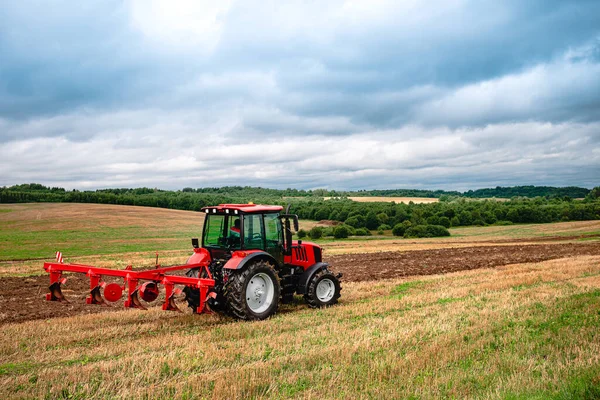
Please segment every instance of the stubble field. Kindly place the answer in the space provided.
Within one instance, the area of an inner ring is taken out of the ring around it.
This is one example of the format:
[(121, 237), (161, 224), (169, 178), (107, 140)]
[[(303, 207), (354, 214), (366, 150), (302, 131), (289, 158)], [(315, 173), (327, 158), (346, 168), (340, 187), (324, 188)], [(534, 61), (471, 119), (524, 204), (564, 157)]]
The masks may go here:
[(451, 238), (407, 240), (384, 236), (367, 240), (323, 241), (325, 260), (345, 276), (340, 304), (327, 310), (309, 310), (298, 296), (294, 304), (283, 306), (275, 317), (263, 322), (237, 322), (225, 317), (162, 312), (156, 306), (145, 311), (84, 305), (88, 279), (70, 276), (64, 290), (72, 303), (64, 304), (43, 301), (48, 279), (42, 272), (43, 259), (51, 258), (55, 250), (62, 250), (67, 260), (120, 269), (130, 263), (141, 267), (154, 265), (156, 250), (163, 265), (184, 263), (190, 252), (189, 237), (200, 236), (203, 217), (200, 213), (134, 207), (72, 204), (0, 205), (0, 397), (5, 398), (336, 398), (532, 398), (595, 398), (600, 395), (600, 244), (600, 222), (596, 221), (574, 223), (455, 229)]

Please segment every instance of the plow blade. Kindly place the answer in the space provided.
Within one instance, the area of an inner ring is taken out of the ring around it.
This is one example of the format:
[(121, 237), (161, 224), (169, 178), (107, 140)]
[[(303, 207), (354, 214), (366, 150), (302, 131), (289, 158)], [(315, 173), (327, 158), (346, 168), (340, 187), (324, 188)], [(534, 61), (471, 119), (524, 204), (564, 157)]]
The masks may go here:
[(61, 283), (63, 282), (58, 281), (53, 283), (49, 286), (50, 293), (46, 296), (49, 301), (69, 302), (66, 298), (62, 292), (61, 287)]
[(166, 310), (174, 311), (182, 313), (180, 312), (182, 312), (178, 307), (176, 304), (174, 295), (171, 295), (170, 297), (166, 299), (164, 306), (163, 304), (163, 309)]
[(175, 295), (178, 295), (182, 293), (182, 291), (173, 287), (175, 285), (166, 278), (161, 282), (165, 288), (166, 292), (165, 302), (162, 308), (164, 310), (168, 310), (173, 311), (182, 312), (177, 306), (175, 300)]
[(129, 307), (134, 308), (145, 310), (147, 310), (147, 308), (142, 304), (138, 295), (138, 290), (136, 290), (130, 294), (129, 299), (130, 299), (129, 303)]
[(95, 304), (104, 305), (108, 306), (105, 301), (100, 292), (100, 286), (97, 286), (91, 290), (90, 293), (90, 304)]

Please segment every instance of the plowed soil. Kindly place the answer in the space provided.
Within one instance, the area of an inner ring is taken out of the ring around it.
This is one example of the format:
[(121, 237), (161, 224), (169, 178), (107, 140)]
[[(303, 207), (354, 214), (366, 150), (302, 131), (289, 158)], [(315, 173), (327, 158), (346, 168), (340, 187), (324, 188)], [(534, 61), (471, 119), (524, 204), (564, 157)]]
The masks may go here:
[(407, 276), (439, 274), (467, 270), (496, 267), (511, 264), (535, 262), (581, 255), (600, 255), (600, 242), (579, 244), (570, 243), (562, 244), (523, 245), (505, 246), (483, 246), (398, 252), (387, 252), (331, 256), (327, 260), (336, 271), (343, 272), (343, 281), (365, 281)]
[[(470, 247), (398, 252), (386, 252), (330, 256), (324, 260), (331, 264), (334, 271), (344, 273), (343, 281), (365, 281), (419, 275), (427, 275), (500, 266), (510, 264), (530, 262), (537, 262), (554, 259), (582, 255), (600, 255), (600, 242), (582, 243)], [(102, 312), (122, 309), (123, 301), (115, 303), (110, 307), (84, 304), (89, 288), (89, 281), (83, 274), (67, 275), (68, 281), (63, 287), (63, 292), (69, 299), (70, 303), (49, 302), (45, 300), (49, 279), (47, 275), (27, 278), (0, 278), (0, 324)], [(160, 297), (156, 303), (160, 305)], [(184, 304), (179, 305), (184, 308)]]

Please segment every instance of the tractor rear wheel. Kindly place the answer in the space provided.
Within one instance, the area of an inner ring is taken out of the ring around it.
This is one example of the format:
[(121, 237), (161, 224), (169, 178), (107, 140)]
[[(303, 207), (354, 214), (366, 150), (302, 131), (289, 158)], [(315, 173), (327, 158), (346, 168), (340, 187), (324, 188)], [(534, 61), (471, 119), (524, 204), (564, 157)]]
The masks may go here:
[[(193, 289), (187, 286), (185, 286), (183, 290), (185, 294), (185, 298), (189, 306), (195, 313), (200, 304), (200, 293), (199, 289)], [(199, 276), (199, 268), (195, 268), (187, 271), (185, 276), (196, 278)]]
[(339, 279), (327, 270), (321, 270), (312, 277), (310, 281), (306, 292), (304, 298), (308, 305), (312, 308), (318, 308), (331, 306), (337, 303), (340, 296), (341, 287)]
[[(185, 298), (188, 304), (188, 307), (192, 309), (195, 314), (200, 304), (200, 290), (191, 288), (188, 286), (184, 286), (183, 293), (185, 294)], [(206, 303), (211, 311), (220, 312), (224, 311), (223, 301), (222, 297), (218, 293), (216, 297), (207, 296)], [(188, 277), (199, 278), (199, 268), (194, 268), (186, 271), (186, 276)]]
[(273, 315), (277, 311), (280, 294), (280, 285), (278, 276), (273, 266), (266, 261), (263, 260), (252, 263), (241, 271), (232, 271), (224, 287), (225, 296), (227, 301), (227, 308), (229, 313), (235, 318), (247, 320), (263, 320)]

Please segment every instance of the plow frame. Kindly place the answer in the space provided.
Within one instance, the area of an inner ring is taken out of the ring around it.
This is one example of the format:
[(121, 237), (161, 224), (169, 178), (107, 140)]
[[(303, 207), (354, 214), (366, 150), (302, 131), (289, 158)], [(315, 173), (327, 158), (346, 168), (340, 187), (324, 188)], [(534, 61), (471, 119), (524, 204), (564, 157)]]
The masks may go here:
[[(208, 268), (208, 262), (164, 267), (157, 265), (156, 269), (135, 271), (129, 266), (123, 270), (108, 269), (81, 264), (66, 264), (58, 262), (44, 262), (44, 269), (50, 276), (50, 293), (46, 293), (46, 301), (67, 301), (62, 293), (60, 286), (68, 279), (62, 276), (64, 272), (84, 273), (90, 280), (90, 291), (86, 299), (87, 304), (106, 304), (100, 293), (100, 288), (106, 284), (102, 280), (103, 276), (124, 278), (122, 289), (128, 291), (124, 306), (128, 308), (145, 308), (141, 303), (138, 297), (138, 293), (141, 287), (140, 281), (152, 282), (156, 285), (161, 284), (165, 287), (166, 298), (161, 309), (166, 310), (180, 311), (175, 304), (173, 295), (180, 294), (181, 290), (174, 285), (184, 285), (200, 291), (200, 303), (195, 312), (200, 313), (209, 313), (211, 312), (204, 306), (210, 289), (215, 286), (215, 282)], [(193, 268), (199, 268), (200, 272), (205, 271), (206, 277), (198, 278), (166, 274), (169, 272)]]

